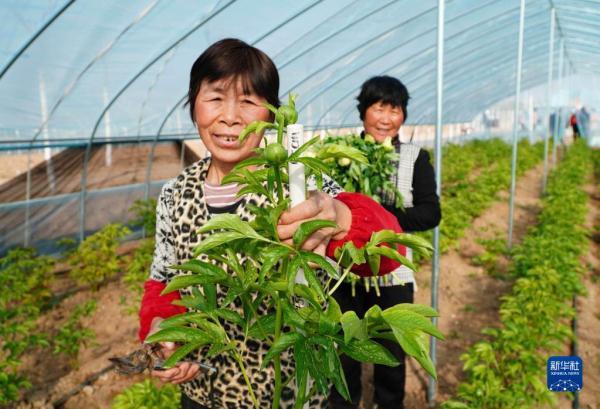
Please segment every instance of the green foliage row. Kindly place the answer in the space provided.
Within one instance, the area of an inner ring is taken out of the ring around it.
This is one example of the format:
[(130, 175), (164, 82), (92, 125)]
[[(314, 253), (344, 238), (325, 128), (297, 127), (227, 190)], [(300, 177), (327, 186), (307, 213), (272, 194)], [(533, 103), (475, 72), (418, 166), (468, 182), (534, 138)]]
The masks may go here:
[(170, 384), (166, 384), (161, 387), (157, 387), (151, 380), (147, 379), (142, 382), (134, 384), (115, 397), (111, 405), (111, 409), (178, 409), (182, 406), (180, 404), (181, 394), (177, 386)]
[(121, 266), (120, 259), (117, 254), (117, 249), (121, 240), (131, 232), (127, 227), (121, 224), (116, 223), (105, 226), (100, 230), (84, 239), (79, 245), (76, 250), (69, 254), (66, 261), (71, 266), (70, 275), (72, 279), (81, 284), (87, 284), (97, 289), (105, 280), (113, 276), (120, 271)]
[(150, 198), (152, 199), (145, 200), (137, 199), (129, 210), (134, 216), (130, 223), (133, 227), (140, 227), (144, 229), (146, 235), (150, 237), (154, 235), (156, 227), (156, 207), (157, 203), (156, 199)]
[(126, 311), (137, 315), (143, 294), (143, 282), (148, 279), (154, 253), (155, 241), (153, 237), (142, 240), (139, 246), (129, 260), (125, 273), (122, 279), (130, 293), (129, 297), (126, 301), (128, 306)]
[(20, 389), (28, 387), (29, 384), (26, 379), (17, 374), (17, 370), (21, 362), (20, 357), (31, 348), (48, 346), (47, 335), (36, 330), (37, 326), (36, 322), (40, 314), (42, 306), (47, 302), (51, 295), (49, 288), (54, 261), (51, 257), (39, 256), (35, 250), (27, 248), (18, 248), (10, 251), (0, 261), (0, 405), (10, 402), (18, 398)]
[(501, 324), (498, 328), (484, 330), (491, 340), (478, 342), (462, 357), (468, 380), (460, 385), (456, 398), (443, 404), (445, 409), (472, 408), (531, 408), (546, 404), (557, 404), (555, 395), (547, 390), (544, 379), (547, 358), (564, 349), (564, 343), (573, 337), (567, 320), (575, 315), (571, 306), (572, 296), (585, 292), (579, 276), (584, 272), (579, 258), (588, 250), (588, 235), (583, 226), (587, 210), (587, 197), (581, 188), (591, 171), (590, 150), (579, 142), (569, 149), (560, 165), (550, 176), (538, 225), (529, 231), (522, 244), (514, 250), (514, 260), (512, 273), (517, 279), (510, 295), (504, 297), (500, 310)]
[[(442, 197), (441, 201), (442, 219), (440, 226), (440, 252), (445, 252), (455, 246), (476, 217), (480, 216), (498, 197), (498, 193), (509, 188), (511, 179), (511, 146), (498, 139), (494, 139), (486, 141), (474, 141), (465, 149), (468, 154), (463, 154), (459, 148), (452, 145), (446, 147), (446, 155), (454, 154), (454, 156), (446, 156), (444, 162), (445, 166), (442, 175)], [(518, 145), (517, 177), (521, 175), (539, 163), (543, 158), (543, 143), (530, 144), (527, 140), (521, 140)], [(432, 236), (432, 231), (422, 235), (429, 238)]]
[[(16, 248), (8, 252), (6, 256), (0, 259), (0, 404), (5, 404), (18, 399), (20, 391), (30, 386), (29, 382), (17, 372), (21, 362), (20, 357), (25, 353), (35, 348), (51, 347), (55, 354), (64, 354), (72, 358), (76, 356), (81, 346), (86, 344), (94, 335), (92, 331), (81, 326), (80, 319), (92, 313), (95, 307), (95, 301), (91, 301), (76, 308), (63, 326), (52, 335), (43, 332), (38, 328), (37, 321), (43, 309), (51, 307), (52, 293), (51, 286), (56, 258), (38, 255), (34, 249), (26, 248)], [(107, 278), (115, 274), (120, 268), (120, 258), (115, 254), (120, 241), (130, 231), (120, 224), (111, 224), (87, 238), (78, 247), (70, 239), (62, 242), (70, 248), (67, 253), (66, 260), (71, 266), (70, 277), (80, 283), (91, 284), (95, 289)]]
[(85, 303), (77, 306), (75, 308), (64, 324), (58, 330), (53, 339), (54, 348), (52, 353), (57, 354), (64, 354), (72, 358), (76, 358), (82, 345), (87, 345), (95, 336), (94, 331), (84, 327), (81, 323), (81, 318), (90, 316), (95, 311), (97, 304), (95, 300), (90, 300)]

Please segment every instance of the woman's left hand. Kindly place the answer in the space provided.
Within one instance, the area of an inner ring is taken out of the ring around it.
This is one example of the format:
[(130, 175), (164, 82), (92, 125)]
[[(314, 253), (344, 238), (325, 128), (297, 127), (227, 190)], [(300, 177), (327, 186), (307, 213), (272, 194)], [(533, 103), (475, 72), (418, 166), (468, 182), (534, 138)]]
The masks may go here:
[(329, 220), (333, 221), (337, 224), (337, 228), (324, 228), (316, 231), (302, 244), (302, 250), (311, 251), (324, 256), (327, 245), (331, 239), (339, 239), (344, 237), (350, 229), (352, 221), (352, 215), (350, 209), (343, 203), (322, 192), (310, 192), (309, 198), (303, 202), (285, 211), (280, 217), (277, 229), (280, 240), (291, 245), (293, 236), (296, 231), (302, 223), (311, 220)]

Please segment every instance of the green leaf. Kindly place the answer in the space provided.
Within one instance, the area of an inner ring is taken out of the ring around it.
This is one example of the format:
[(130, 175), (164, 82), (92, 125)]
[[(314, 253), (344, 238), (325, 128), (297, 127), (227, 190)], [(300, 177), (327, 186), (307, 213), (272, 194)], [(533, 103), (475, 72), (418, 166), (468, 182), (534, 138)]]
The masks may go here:
[(382, 322), (383, 318), (382, 317), (382, 312), (381, 308), (377, 305), (373, 305), (372, 307), (368, 309), (364, 316), (364, 320), (366, 324), (367, 329), (371, 328), (374, 325), (376, 325)]
[[(198, 291), (198, 293), (191, 296), (183, 295), (181, 300), (176, 300), (172, 302), (173, 305), (177, 305), (186, 307), (186, 308), (204, 311), (206, 310), (206, 301), (203, 295)], [(193, 290), (197, 290), (197, 287), (192, 287)]]
[[(280, 218), (282, 213), (286, 210), (287, 210), (291, 202), (290, 198), (285, 198), (283, 201), (279, 202), (277, 206), (270, 210), (269, 215), (269, 216), (272, 226), (276, 227)], [(276, 229), (275, 232), (276, 234)]]
[(302, 265), (302, 257), (299, 255), (293, 257), (288, 265), (287, 278), (286, 276), (287, 282), (287, 289), (288, 293), (293, 294), (296, 283), (296, 276), (298, 272)]
[(338, 331), (338, 326), (336, 322), (332, 320), (325, 314), (319, 314), (319, 334), (326, 335), (335, 335)]
[(296, 310), (289, 302), (288, 300), (282, 300), (282, 307), (285, 319), (284, 322), (289, 325), (292, 325), (298, 328), (303, 328), (305, 321), (302, 317)]
[(350, 146), (338, 144), (326, 144), (323, 148), (319, 150), (318, 157), (319, 159), (324, 160), (330, 158), (337, 159), (344, 158), (348, 158), (354, 161), (361, 163), (367, 164), (368, 160), (362, 151), (356, 148)]
[(334, 228), (338, 226), (335, 222), (327, 220), (310, 220), (302, 223), (296, 231), (293, 236), (293, 243), (296, 248), (300, 248), (302, 245), (308, 238), (311, 235), (316, 231), (325, 228)]
[(249, 337), (261, 340), (265, 340), (269, 335), (273, 335), (275, 331), (275, 314), (273, 313), (268, 315), (260, 317), (257, 321), (255, 321), (248, 331), (248, 335)]
[(439, 313), (434, 309), (425, 305), (408, 303), (401, 303), (387, 309), (388, 311), (403, 310), (411, 311), (426, 317), (438, 317)]
[(353, 339), (358, 339), (362, 341), (367, 339), (368, 335), (364, 323), (357, 315), (354, 311), (347, 311), (341, 316), (340, 321), (344, 334), (344, 342), (349, 343)]
[(186, 326), (186, 324), (190, 322), (190, 316), (197, 315), (203, 317), (207, 316), (203, 313), (197, 312), (193, 313), (185, 312), (180, 314), (169, 317), (160, 322), (159, 327), (161, 329), (169, 328), (170, 327), (175, 327)]
[(379, 274), (380, 264), (381, 260), (381, 256), (375, 252), (374, 252), (370, 254), (369, 253), (367, 248), (367, 261), (369, 265), (369, 267), (371, 271), (374, 276), (378, 276)]
[(244, 322), (244, 320), (240, 314), (232, 310), (226, 309), (221, 309), (223, 308), (219, 309), (216, 309), (214, 312), (218, 317), (226, 321), (228, 321), (234, 323), (238, 325), (243, 326)]
[(330, 173), (330, 169), (325, 163), (320, 160), (315, 158), (305, 157), (299, 157), (295, 161), (303, 164), (309, 168), (316, 172), (328, 174)]
[(211, 341), (210, 337), (203, 331), (197, 328), (183, 327), (171, 327), (162, 329), (151, 335), (146, 338), (145, 342), (148, 343), (163, 342), (167, 341), (172, 342), (202, 342), (206, 343)]
[(349, 401), (351, 400), (350, 395), (345, 376), (339, 357), (335, 348), (334, 348), (332, 344), (330, 348), (323, 348), (326, 353), (328, 363), (330, 376), (336, 389), (340, 394), (344, 398)]
[(302, 262), (303, 270), (306, 279), (311, 289), (315, 290), (320, 298), (323, 302), (326, 298), (325, 292), (324, 292), (320, 282), (317, 278), (315, 272), (301, 256), (299, 256)]
[(384, 319), (390, 327), (396, 339), (406, 353), (416, 359), (421, 365), (432, 377), (436, 378), (435, 368), (429, 357), (427, 341), (420, 336), (425, 332), (442, 339), (444, 338), (440, 331), (426, 318), (410, 311), (402, 310), (394, 310), (390, 311), (386, 310), (382, 314)]
[(267, 274), (279, 261), (284, 259), (288, 257), (290, 250), (288, 247), (277, 245), (273, 245), (265, 248), (261, 254), (262, 258), (262, 265), (259, 272), (259, 283), (262, 283)]
[(297, 392), (303, 389), (300, 385), (306, 385), (308, 378), (308, 367), (310, 358), (307, 345), (304, 339), (300, 339), (294, 343), (294, 356), (296, 372), (295, 376), (296, 380)]
[(208, 311), (212, 311), (212, 310), (216, 309), (217, 304), (216, 303), (216, 286), (213, 284), (207, 284), (203, 285), (204, 295), (206, 298)]
[(417, 266), (408, 259), (400, 254), (399, 252), (389, 247), (384, 246), (376, 247), (369, 246), (366, 246), (367, 258), (374, 256), (384, 256), (400, 263), (413, 271), (417, 271)]
[(313, 138), (306, 142), (296, 150), (293, 154), (289, 156), (288, 161), (290, 162), (294, 162), (299, 157), (300, 157), (303, 152), (311, 146), (320, 140), (320, 136), (317, 136)]
[(194, 342), (188, 343), (179, 347), (163, 364), (163, 368), (171, 368), (186, 356), (190, 353), (196, 350), (200, 347), (206, 343), (202, 342)]
[(241, 233), (235, 232), (222, 232), (213, 234), (209, 236), (197, 245), (194, 251), (194, 257), (207, 252), (212, 249), (231, 242), (232, 241), (242, 239), (247, 239), (247, 236)]
[(230, 287), (228, 291), (227, 290), (227, 294), (223, 300), (222, 303), (223, 306), (227, 306), (236, 298), (245, 291), (241, 288), (234, 287)]
[(401, 309), (392, 307), (382, 311), (382, 317), (392, 330), (395, 328), (401, 331), (409, 330), (410, 331), (414, 330), (418, 331), (422, 331), (443, 340), (444, 338), (443, 334), (437, 329), (429, 319), (413, 311), (406, 309)]
[(213, 217), (206, 223), (203, 226), (199, 231), (201, 234), (215, 230), (223, 229), (227, 231), (233, 231), (241, 234), (246, 237), (262, 240), (267, 240), (258, 234), (248, 223), (241, 220), (239, 215), (235, 214), (220, 214)]
[(192, 321), (192, 323), (196, 324), (199, 328), (205, 331), (207, 335), (211, 338), (211, 343), (215, 343), (222, 344), (226, 342), (227, 336), (224, 329), (220, 324), (216, 324), (213, 322), (206, 319), (196, 321)]
[(328, 303), (325, 313), (326, 316), (331, 320), (335, 322), (340, 322), (342, 316), (342, 312), (340, 307), (338, 303), (335, 299), (334, 297), (328, 297), (327, 301)]
[(296, 332), (287, 332), (289, 333), (282, 334), (273, 344), (269, 350), (265, 355), (262, 363), (261, 368), (264, 369), (273, 358), (281, 353), (296, 343), (300, 339), (302, 338), (302, 335)]
[(341, 350), (352, 359), (362, 362), (366, 362), (389, 366), (395, 366), (399, 365), (399, 361), (385, 348), (377, 342), (367, 339), (365, 340), (353, 340), (348, 343), (343, 343), (339, 345)]
[(237, 163), (232, 170), (232, 172), (242, 169), (249, 166), (257, 166), (264, 165), (267, 163), (265, 159), (263, 157), (259, 156), (253, 156), (241, 161)]
[(209, 275), (203, 275), (191, 274), (193, 275), (178, 276), (171, 280), (164, 290), (160, 293), (163, 295), (183, 288), (187, 288), (191, 286), (214, 284), (220, 282), (229, 280), (229, 277), (221, 278)]
[(391, 230), (382, 230), (374, 233), (367, 244), (378, 245), (385, 242), (390, 244), (394, 243), (403, 245), (421, 253), (427, 253), (433, 251), (433, 247), (429, 240), (426, 239), (417, 235), (413, 235), (404, 233), (397, 233)]
[(238, 141), (241, 145), (245, 139), (252, 133), (261, 134), (266, 128), (275, 128), (274, 124), (269, 122), (263, 121), (253, 121), (245, 127), (243, 131), (240, 133)]
[(300, 251), (300, 255), (308, 262), (316, 264), (320, 268), (328, 273), (332, 277), (336, 278), (336, 279), (340, 277), (340, 273), (338, 269), (339, 267), (337, 268), (329, 262), (329, 260), (322, 256), (318, 254), (312, 252)]
[(267, 102), (266, 102), (262, 104), (274, 114), (277, 114), (277, 108), (271, 104)]
[(255, 133), (260, 134), (261, 134), (267, 129), (276, 129), (276, 125), (272, 123), (264, 121), (260, 121), (258, 125), (257, 126)]
[(170, 268), (175, 269), (181, 270), (190, 271), (197, 274), (208, 275), (214, 276), (219, 279), (225, 279), (230, 276), (220, 267), (216, 265), (199, 260), (191, 260), (183, 264), (171, 266)]
[(322, 394), (327, 394), (329, 391), (329, 383), (327, 380), (327, 368), (323, 364), (325, 363), (323, 358), (320, 356), (322, 349), (308, 348), (310, 359), (309, 368), (309, 372), (316, 386), (317, 390)]
[(240, 142), (240, 145), (247, 136), (255, 131), (259, 121), (253, 121), (245, 127), (239, 135), (238, 140), (239, 144)]
[(335, 251), (334, 254), (339, 264), (346, 268), (353, 264), (356, 265), (364, 264), (366, 260), (363, 248), (357, 248), (352, 241), (347, 241), (342, 247), (338, 247)]
[(237, 347), (236, 342), (232, 341), (226, 344), (213, 344), (206, 353), (209, 358), (222, 354), (224, 352), (238, 348)]

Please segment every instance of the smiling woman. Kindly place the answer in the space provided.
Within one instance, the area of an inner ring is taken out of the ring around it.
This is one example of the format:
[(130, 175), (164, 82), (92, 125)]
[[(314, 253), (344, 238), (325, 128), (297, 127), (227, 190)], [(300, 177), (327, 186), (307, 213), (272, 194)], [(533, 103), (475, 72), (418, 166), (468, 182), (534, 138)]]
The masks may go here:
[(195, 123), (202, 140), (212, 155), (212, 165), (208, 177), (210, 182), (219, 183), (221, 179), (238, 162), (250, 156), (253, 150), (260, 142), (261, 134), (251, 134), (248, 143), (238, 144), (238, 135), (252, 121), (269, 119), (271, 114), (264, 104), (268, 102), (275, 107), (279, 106), (278, 90), (279, 86), (279, 76), (274, 64), (266, 54), (236, 39), (227, 39), (216, 43), (198, 58), (192, 67), (188, 97), (191, 118)]
[(208, 175), (208, 180), (213, 183), (220, 183), (223, 176), (227, 174), (236, 163), (252, 155), (254, 147), (259, 145), (262, 135), (257, 133), (252, 133), (245, 144), (238, 143), (238, 136), (247, 125), (256, 120), (268, 120), (271, 112), (264, 106), (266, 100), (253, 93), (246, 92), (241, 78), (229, 78), (211, 82), (205, 80), (198, 93), (194, 110), (194, 117), (198, 131), (207, 149), (211, 152), (212, 162)]
[[(254, 155), (261, 142), (262, 132), (251, 132), (241, 143), (239, 135), (253, 122), (273, 119), (267, 104), (278, 107), (279, 78), (275, 65), (263, 52), (239, 40), (227, 39), (213, 44), (197, 59), (192, 68), (188, 98), (190, 113), (202, 140), (210, 153), (210, 157), (193, 164), (163, 187), (157, 206), (156, 245), (150, 278), (145, 284), (145, 291), (140, 312), (140, 339), (145, 340), (149, 333), (155, 333), (163, 319), (187, 310), (171, 302), (182, 298), (178, 292), (161, 295), (167, 284), (184, 272), (169, 268), (195, 259), (194, 248), (211, 234), (206, 232), (198, 233), (215, 214), (232, 213), (245, 222), (253, 219), (252, 207), (268, 207), (268, 198), (261, 194), (250, 193), (235, 196), (242, 189), (235, 182), (221, 187), (223, 179), (240, 162)], [(289, 378), (294, 372), (293, 357), (284, 352), (280, 365), (261, 368), (262, 358), (272, 345), (265, 341), (247, 340), (246, 328), (230, 322), (223, 322), (227, 336), (238, 344), (247, 373), (241, 374), (237, 361), (227, 354), (208, 357), (206, 350), (190, 350), (194, 361), (180, 362), (172, 368), (152, 371), (153, 375), (164, 381), (183, 385), (182, 404), (184, 408), (225, 407), (230, 408), (269, 407), (274, 399), (284, 408), (291, 407), (295, 400), (295, 385), (291, 384), (275, 393), (273, 389), (273, 379), (282, 374)], [(291, 243), (300, 225), (309, 220), (333, 221), (336, 226), (318, 229), (303, 242), (301, 250), (334, 256), (335, 249), (350, 241), (360, 247), (370, 240), (372, 233), (385, 229), (400, 231), (399, 225), (392, 214), (366, 196), (342, 192), (339, 186), (331, 180), (324, 180), (323, 191), (312, 194), (309, 199), (283, 212), (277, 224), (277, 238), (285, 243)], [(270, 143), (265, 156), (269, 163), (284, 163), (288, 154), (280, 144)], [(382, 256), (379, 274), (387, 273), (399, 266), (397, 262)], [(213, 383), (208, 374), (201, 372), (197, 360), (217, 369), (218, 375)], [(171, 342), (163, 342), (160, 353), (166, 358), (174, 353), (177, 346)], [(321, 396), (311, 400), (311, 407), (322, 407), (325, 398)], [(216, 299), (223, 300), (228, 295), (220, 286), (215, 295)], [(258, 310), (263, 315), (270, 314), (268, 306), (260, 304)], [(243, 315), (242, 306), (231, 302), (231, 308)], [(178, 291), (189, 296), (195, 289), (187, 287)], [(198, 258), (203, 261), (209, 261), (207, 254), (200, 254)]]

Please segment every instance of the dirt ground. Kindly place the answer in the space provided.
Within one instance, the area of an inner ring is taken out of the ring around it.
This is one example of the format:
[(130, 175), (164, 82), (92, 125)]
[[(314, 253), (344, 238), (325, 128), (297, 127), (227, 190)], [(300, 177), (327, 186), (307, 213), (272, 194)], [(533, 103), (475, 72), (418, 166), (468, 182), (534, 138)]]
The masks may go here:
[[(436, 399), (438, 404), (452, 396), (464, 375), (459, 357), (468, 347), (481, 338), (480, 330), (498, 322), (499, 297), (510, 290), (511, 282), (490, 276), (480, 267), (473, 265), (471, 259), (482, 251), (482, 246), (476, 242), (478, 238), (504, 237), (507, 227), (508, 205), (507, 195), (503, 194), (502, 198), (476, 220), (455, 249), (442, 256), (439, 299), (439, 327), (447, 337), (446, 341), (439, 342), (437, 351), (439, 384)], [(132, 297), (121, 281), (114, 281), (96, 292), (82, 291), (69, 298), (48, 316), (43, 318), (39, 324), (46, 327), (58, 325), (74, 306), (92, 298), (97, 300), (97, 311), (83, 322), (97, 334), (93, 344), (81, 350), (77, 358), (78, 366), (50, 354), (29, 356), (25, 365), (30, 368), (34, 387), (27, 395), (27, 403), (21, 403), (18, 408), (52, 408), (50, 404), (109, 364), (108, 358), (117, 355), (125, 355), (137, 348), (137, 317), (127, 312), (128, 304), (124, 301)], [(600, 407), (600, 333), (599, 329), (600, 303), (597, 283), (600, 278), (599, 259), (599, 244), (595, 242), (586, 261), (590, 267), (585, 279), (589, 294), (578, 299), (579, 321), (579, 353), (584, 361), (585, 371), (584, 388), (580, 398), (581, 408), (592, 409)], [(109, 372), (67, 401), (63, 408), (108, 409), (114, 396), (130, 385), (143, 379), (142, 375), (128, 377)], [(517, 245), (530, 225), (534, 225), (539, 209), (540, 182), (542, 167), (537, 167), (519, 179), (516, 199), (514, 241)], [(407, 395), (404, 405), (408, 408), (426, 408), (426, 376), (414, 361), (408, 361)], [(418, 274), (419, 290), (416, 294), (416, 302), (426, 304), (430, 303), (430, 267), (424, 267)], [(366, 364), (364, 373), (365, 397), (361, 408), (372, 409), (372, 387), (368, 386), (371, 367)], [(594, 203), (590, 203), (589, 225), (600, 220), (600, 196), (596, 187)], [(570, 402), (565, 399), (560, 402), (560, 407), (570, 407)]]
[(588, 294), (577, 298), (577, 306), (578, 322), (577, 326), (578, 354), (584, 363), (584, 385), (579, 400), (581, 409), (600, 409), (600, 284), (600, 190), (596, 180), (596, 184), (588, 185), (585, 190), (590, 195), (589, 210), (586, 226), (595, 230), (588, 255), (584, 258), (584, 262), (587, 267), (583, 279)]
[[(133, 301), (133, 296), (117, 276), (113, 281), (102, 287), (98, 291), (86, 290), (80, 291), (67, 298), (56, 308), (39, 320), (40, 329), (50, 332), (62, 323), (75, 307), (89, 300), (96, 300), (97, 307), (92, 315), (82, 319), (83, 326), (94, 331), (95, 337), (87, 346), (81, 348), (75, 360), (53, 355), (49, 350), (42, 353), (28, 355), (24, 362), (29, 377), (34, 386), (26, 395), (26, 402), (21, 403), (17, 408), (54, 408), (51, 404), (85, 381), (89, 377), (110, 365), (109, 357), (126, 355), (138, 348), (140, 344), (137, 340), (138, 318), (133, 310), (137, 303)], [(81, 392), (69, 399), (63, 407), (67, 409), (100, 409), (109, 408), (114, 397), (127, 387), (144, 379), (145, 375), (123, 376), (111, 370), (89, 386), (85, 386)], [(72, 287), (72, 282), (59, 274), (53, 289), (55, 294), (63, 292)], [(119, 249), (119, 254), (130, 254), (137, 246), (138, 242), (129, 242)], [(66, 266), (58, 265), (57, 270), (61, 270)]]
[[(476, 240), (500, 237), (505, 238), (508, 227), (508, 192), (502, 192), (500, 200), (493, 205), (476, 220), (455, 249), (443, 255), (440, 260), (439, 295), (439, 310), (441, 314), (438, 323), (439, 328), (446, 336), (446, 340), (437, 343), (437, 364), (438, 384), (435, 400), (435, 408), (454, 395), (459, 384), (465, 378), (460, 357), (469, 347), (482, 338), (481, 330), (497, 323), (501, 296), (509, 292), (512, 285), (510, 281), (492, 277), (481, 267), (473, 264), (472, 259), (483, 251), (483, 247)], [(585, 386), (580, 397), (580, 407), (588, 409), (600, 408), (600, 330), (600, 301), (597, 283), (600, 277), (598, 262), (599, 251), (597, 242), (589, 255), (590, 272), (584, 280), (589, 292), (588, 297), (580, 297), (578, 301), (579, 321), (579, 353), (586, 367), (584, 382)], [(541, 191), (542, 166), (537, 166), (518, 180), (515, 202), (515, 218), (513, 234), (513, 244), (518, 245), (530, 226), (534, 225), (540, 209), (539, 202)], [(405, 405), (406, 409), (427, 409), (427, 375), (413, 359), (408, 359)], [(431, 295), (431, 267), (427, 264), (417, 274), (418, 290), (415, 295), (415, 302), (430, 305)], [(372, 366), (366, 364), (363, 379), (366, 393), (360, 406), (364, 409), (372, 409), (372, 386), (370, 382)], [(590, 228), (594, 217), (598, 220), (600, 197), (596, 196), (596, 203), (590, 203)], [(559, 408), (571, 408), (571, 402), (561, 395)], [(505, 258), (498, 261), (498, 271), (502, 273), (509, 261)]]
[[(1, 185), (22, 173), (27, 171), (29, 160), (27, 154), (20, 153), (18, 154), (4, 154), (0, 155), (0, 185)], [(31, 155), (31, 166), (34, 167), (44, 161), (44, 154), (41, 152), (37, 152)]]

